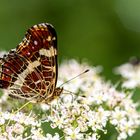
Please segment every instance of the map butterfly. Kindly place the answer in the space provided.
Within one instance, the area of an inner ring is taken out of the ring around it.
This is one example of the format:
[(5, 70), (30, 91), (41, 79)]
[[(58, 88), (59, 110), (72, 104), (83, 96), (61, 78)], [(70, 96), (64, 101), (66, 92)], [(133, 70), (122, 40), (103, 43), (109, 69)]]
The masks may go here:
[(57, 87), (56, 89), (57, 77), (58, 73), (57, 58), (57, 38), (55, 30), (50, 24), (46, 23), (40, 23), (42, 24), (35, 25), (29, 29), (28, 30), (23, 40), (17, 47), (17, 48), (12, 50), (7, 54), (0, 58), (0, 88), (9, 90), (8, 91), (10, 96), (18, 98), (23, 98), (29, 100), (33, 102), (41, 102), (48, 103), (50, 102), (61, 94), (63, 90), (63, 88)]

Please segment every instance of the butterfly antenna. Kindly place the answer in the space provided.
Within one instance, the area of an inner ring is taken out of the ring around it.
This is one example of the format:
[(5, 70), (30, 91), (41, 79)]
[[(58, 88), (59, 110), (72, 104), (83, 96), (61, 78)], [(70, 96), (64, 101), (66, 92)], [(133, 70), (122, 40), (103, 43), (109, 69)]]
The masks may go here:
[(79, 74), (65, 82), (58, 87), (60, 87), (67, 83), (68, 83), (74, 79), (77, 79), (75, 78), (79, 77), (84, 74), (90, 71), (88, 70), (90, 69), (86, 69), (85, 71)]

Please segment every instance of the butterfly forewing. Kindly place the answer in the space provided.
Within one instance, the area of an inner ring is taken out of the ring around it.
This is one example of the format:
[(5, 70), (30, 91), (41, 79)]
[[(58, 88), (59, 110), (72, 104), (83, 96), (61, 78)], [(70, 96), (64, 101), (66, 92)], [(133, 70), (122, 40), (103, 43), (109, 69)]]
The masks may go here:
[(55, 97), (52, 96), (59, 94), (63, 91), (59, 88), (56, 88), (57, 76), (57, 43), (56, 33), (53, 27), (49, 24), (42, 23), (34, 26), (29, 29), (28, 30), (23, 40), (17, 47), (15, 50), (11, 50), (8, 54), (1, 58), (1, 65), (0, 84), (0, 88), (7, 89), (10, 91), (10, 95), (13, 96), (26, 99), (31, 100), (31, 99), (37, 102), (43, 102), (41, 101), (47, 102)]

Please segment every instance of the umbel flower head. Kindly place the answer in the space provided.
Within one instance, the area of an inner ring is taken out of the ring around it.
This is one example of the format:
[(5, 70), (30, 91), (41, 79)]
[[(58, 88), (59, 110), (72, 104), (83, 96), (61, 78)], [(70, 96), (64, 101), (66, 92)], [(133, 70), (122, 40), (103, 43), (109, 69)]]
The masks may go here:
[[(103, 139), (108, 133), (110, 138), (116, 133), (116, 140), (123, 140), (133, 135), (140, 124), (140, 114), (137, 110), (138, 104), (133, 102), (132, 97), (132, 93), (126, 93), (123, 91), (118, 91), (115, 86), (110, 83), (105, 81), (100, 75), (102, 69), (100, 66), (96, 67), (89, 66), (86, 62), (81, 64), (75, 60), (70, 60), (62, 63), (59, 68), (58, 86), (64, 83), (63, 87), (64, 90), (60, 97), (50, 103), (50, 105), (42, 104), (31, 104), (24, 107), (24, 109), (17, 111), (12, 111), (12, 105), (16, 106), (18, 109), (22, 103), (15, 104), (15, 100), (19, 103), (19, 100), (15, 99), (11, 100), (3, 97), (6, 96), (5, 91), (2, 97), (1, 95), (0, 107), (1, 111), (0, 116), (0, 139), (12, 139), (25, 140), (29, 139), (38, 140), (61, 140), (96, 140)], [(74, 77), (78, 74), (86, 70), (87, 69), (91, 70), (90, 71), (75, 79), (67, 83), (65, 82)], [(112, 128), (115, 130), (113, 132)]]
[(140, 87), (140, 60), (138, 60), (138, 59), (134, 57), (134, 58), (131, 59), (130, 62), (123, 64), (115, 69), (115, 73), (121, 75), (123, 79), (123, 82), (122, 87), (130, 89), (133, 89), (137, 87)]

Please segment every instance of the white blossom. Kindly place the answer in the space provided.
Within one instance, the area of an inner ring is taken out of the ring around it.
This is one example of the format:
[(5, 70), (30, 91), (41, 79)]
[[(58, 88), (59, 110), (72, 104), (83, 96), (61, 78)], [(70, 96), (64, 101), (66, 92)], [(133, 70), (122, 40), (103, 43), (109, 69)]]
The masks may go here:
[(135, 65), (130, 63), (126, 63), (122, 65), (115, 69), (115, 73), (118, 74), (120, 74), (124, 79), (122, 86), (123, 87), (130, 89), (132, 89), (140, 86), (140, 65), (139, 63)]
[(83, 140), (83, 135), (84, 134), (80, 133), (80, 129), (78, 127), (76, 128), (71, 127), (73, 128), (68, 128), (64, 129), (64, 133), (66, 134), (66, 140), (74, 140), (78, 139), (79, 140)]

